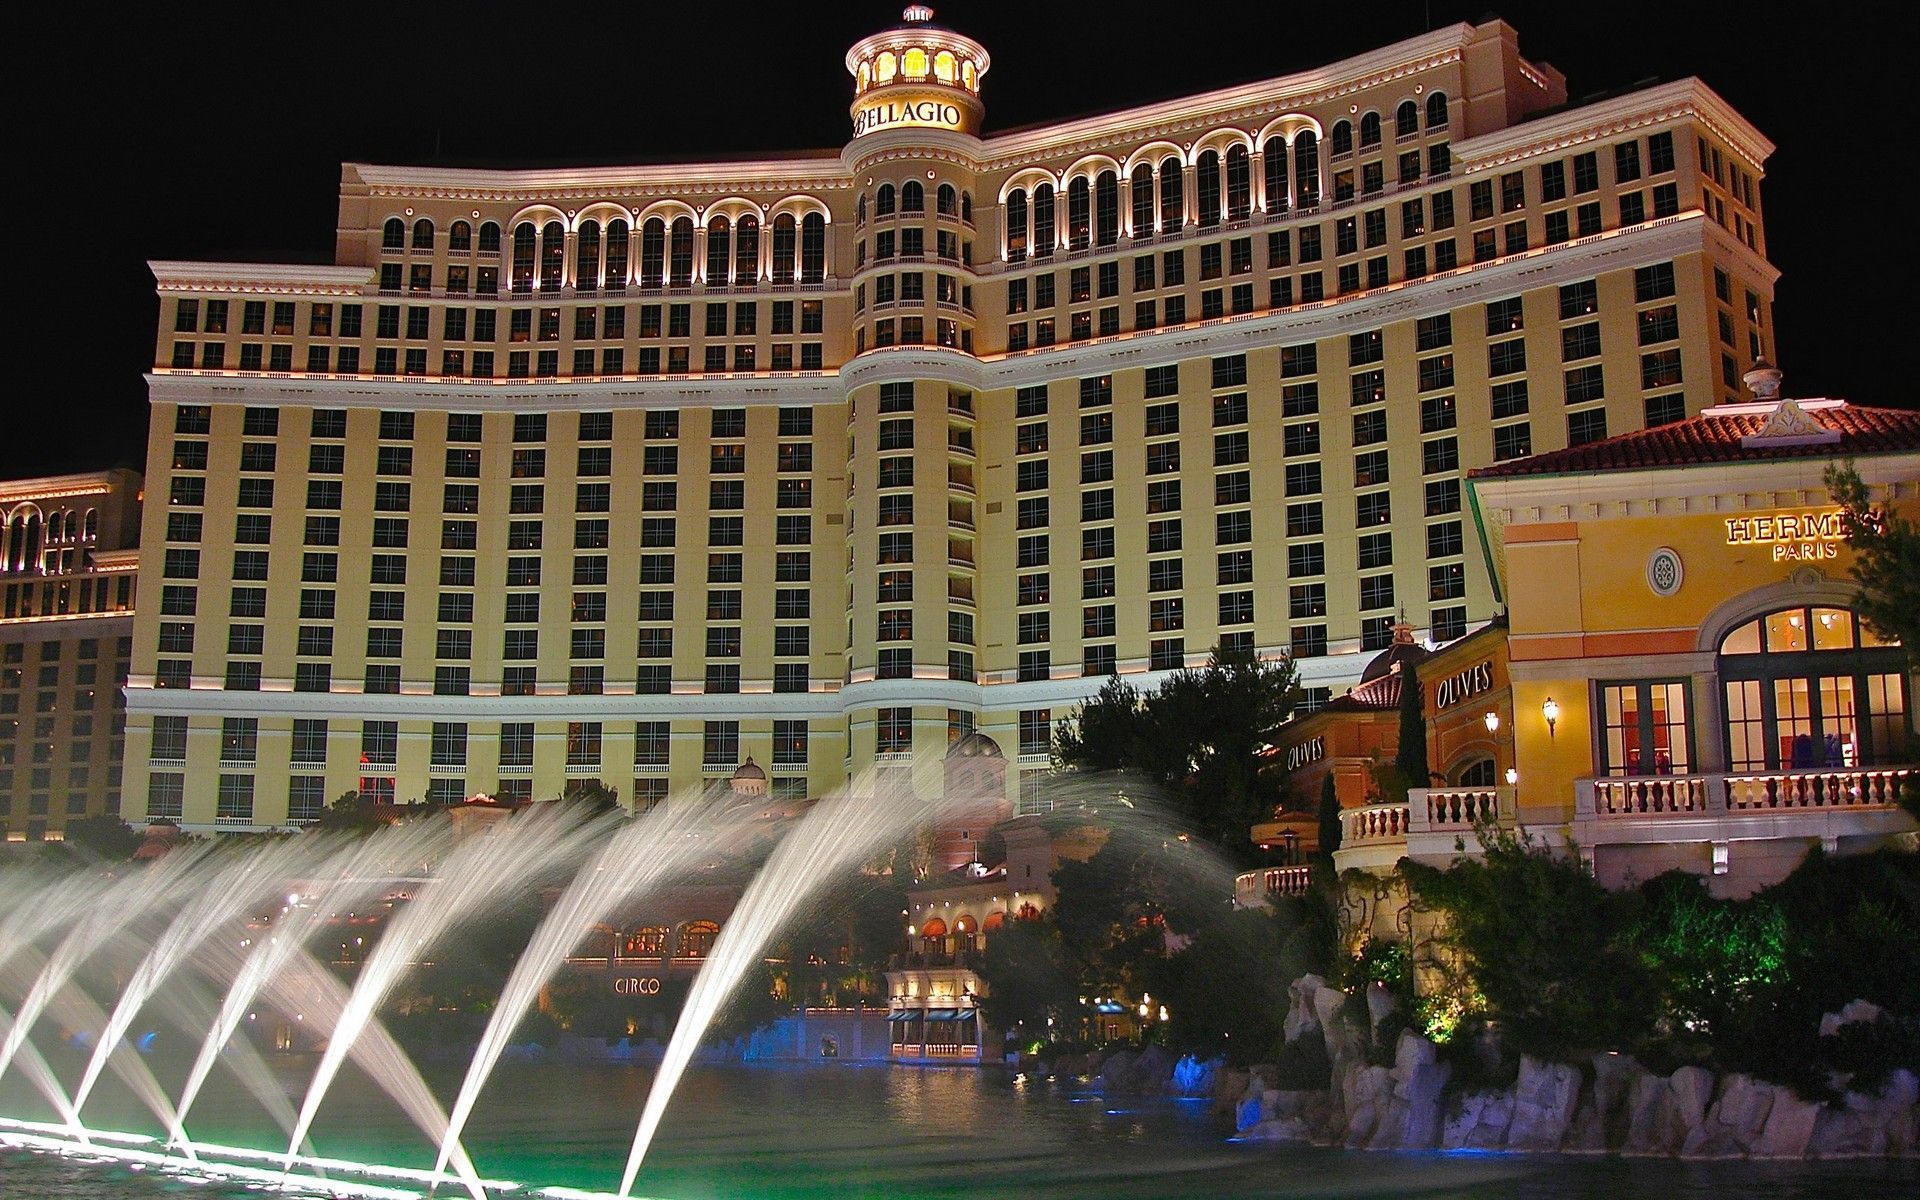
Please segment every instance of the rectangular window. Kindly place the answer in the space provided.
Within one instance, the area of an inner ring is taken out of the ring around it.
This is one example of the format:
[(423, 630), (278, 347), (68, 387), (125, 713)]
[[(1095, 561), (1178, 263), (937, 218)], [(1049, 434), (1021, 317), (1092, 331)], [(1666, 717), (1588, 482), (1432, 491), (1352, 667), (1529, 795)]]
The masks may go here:
[[(1660, 774), (1685, 774), (1691, 770), (1693, 741), (1687, 702), (1688, 683), (1683, 680), (1648, 680), (1598, 685), (1602, 723), (1601, 753), (1603, 774), (1614, 777)], [(1736, 756), (1738, 760), (1740, 736), (1735, 731)]]

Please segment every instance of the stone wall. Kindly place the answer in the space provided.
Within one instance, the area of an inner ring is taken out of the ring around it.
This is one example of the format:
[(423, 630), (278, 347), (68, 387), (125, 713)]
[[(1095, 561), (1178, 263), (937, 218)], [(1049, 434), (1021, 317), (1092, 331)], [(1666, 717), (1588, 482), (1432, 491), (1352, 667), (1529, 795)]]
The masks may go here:
[[(1323, 1042), (1330, 1067), (1329, 1087), (1287, 1090), (1273, 1066), (1211, 1071), (1215, 1108), (1231, 1114), (1239, 1137), (1382, 1150), (1420, 1149), (1525, 1151), (1717, 1158), (1813, 1159), (1873, 1156), (1914, 1157), (1920, 1140), (1920, 1077), (1903, 1067), (1876, 1093), (1848, 1091), (1837, 1104), (1803, 1101), (1791, 1089), (1738, 1074), (1719, 1076), (1696, 1066), (1661, 1075), (1620, 1054), (1601, 1054), (1582, 1064), (1552, 1063), (1524, 1056), (1515, 1085), (1496, 1091), (1450, 1092), (1451, 1065), (1441, 1061), (1435, 1044), (1408, 1031), (1398, 1035), (1391, 1067), (1368, 1062), (1369, 1033), (1348, 1017), (1348, 994), (1309, 974), (1294, 982), (1285, 1030), (1288, 1043)], [(1190, 1087), (1200, 1075), (1185, 1059), (1169, 1090)], [(1376, 1027), (1384, 1014), (1380, 1006), (1369, 1006)]]

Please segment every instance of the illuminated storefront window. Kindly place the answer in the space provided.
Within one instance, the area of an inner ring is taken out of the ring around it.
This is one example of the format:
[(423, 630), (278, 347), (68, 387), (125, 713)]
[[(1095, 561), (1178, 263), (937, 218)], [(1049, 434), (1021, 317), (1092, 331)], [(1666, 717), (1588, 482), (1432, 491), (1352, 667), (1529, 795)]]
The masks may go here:
[(1797, 607), (1772, 613), (1737, 627), (1721, 641), (1719, 667), (1725, 692), (1729, 768), (1734, 770), (1848, 768), (1905, 761), (1910, 755), (1904, 661), (1900, 647), (1876, 636), (1847, 609)]

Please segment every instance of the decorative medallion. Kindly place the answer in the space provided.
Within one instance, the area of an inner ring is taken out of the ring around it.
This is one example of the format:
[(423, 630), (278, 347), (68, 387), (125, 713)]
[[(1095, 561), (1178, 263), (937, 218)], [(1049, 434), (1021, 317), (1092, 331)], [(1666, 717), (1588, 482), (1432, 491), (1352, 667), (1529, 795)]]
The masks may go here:
[(1655, 594), (1665, 597), (1675, 595), (1684, 583), (1684, 566), (1678, 552), (1668, 547), (1660, 547), (1652, 552), (1646, 565), (1646, 576), (1648, 585)]

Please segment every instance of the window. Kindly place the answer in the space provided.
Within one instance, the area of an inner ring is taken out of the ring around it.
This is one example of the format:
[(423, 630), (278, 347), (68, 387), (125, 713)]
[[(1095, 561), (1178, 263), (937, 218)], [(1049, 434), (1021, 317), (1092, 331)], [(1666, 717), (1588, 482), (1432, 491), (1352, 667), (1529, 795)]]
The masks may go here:
[[(1719, 672), (1726, 698), (1728, 762), (1732, 770), (1797, 770), (1856, 767), (1909, 761), (1912, 752), (1902, 650), (1874, 634), (1847, 608), (1796, 608), (1776, 611), (1743, 624), (1724, 637), (1719, 649)], [(1755, 797), (1763, 805), (1769, 796)]]
[(1682, 679), (1599, 684), (1601, 722), (1601, 771), (1608, 776), (1686, 774), (1691, 770), (1693, 737), (1688, 712), (1688, 683)]

